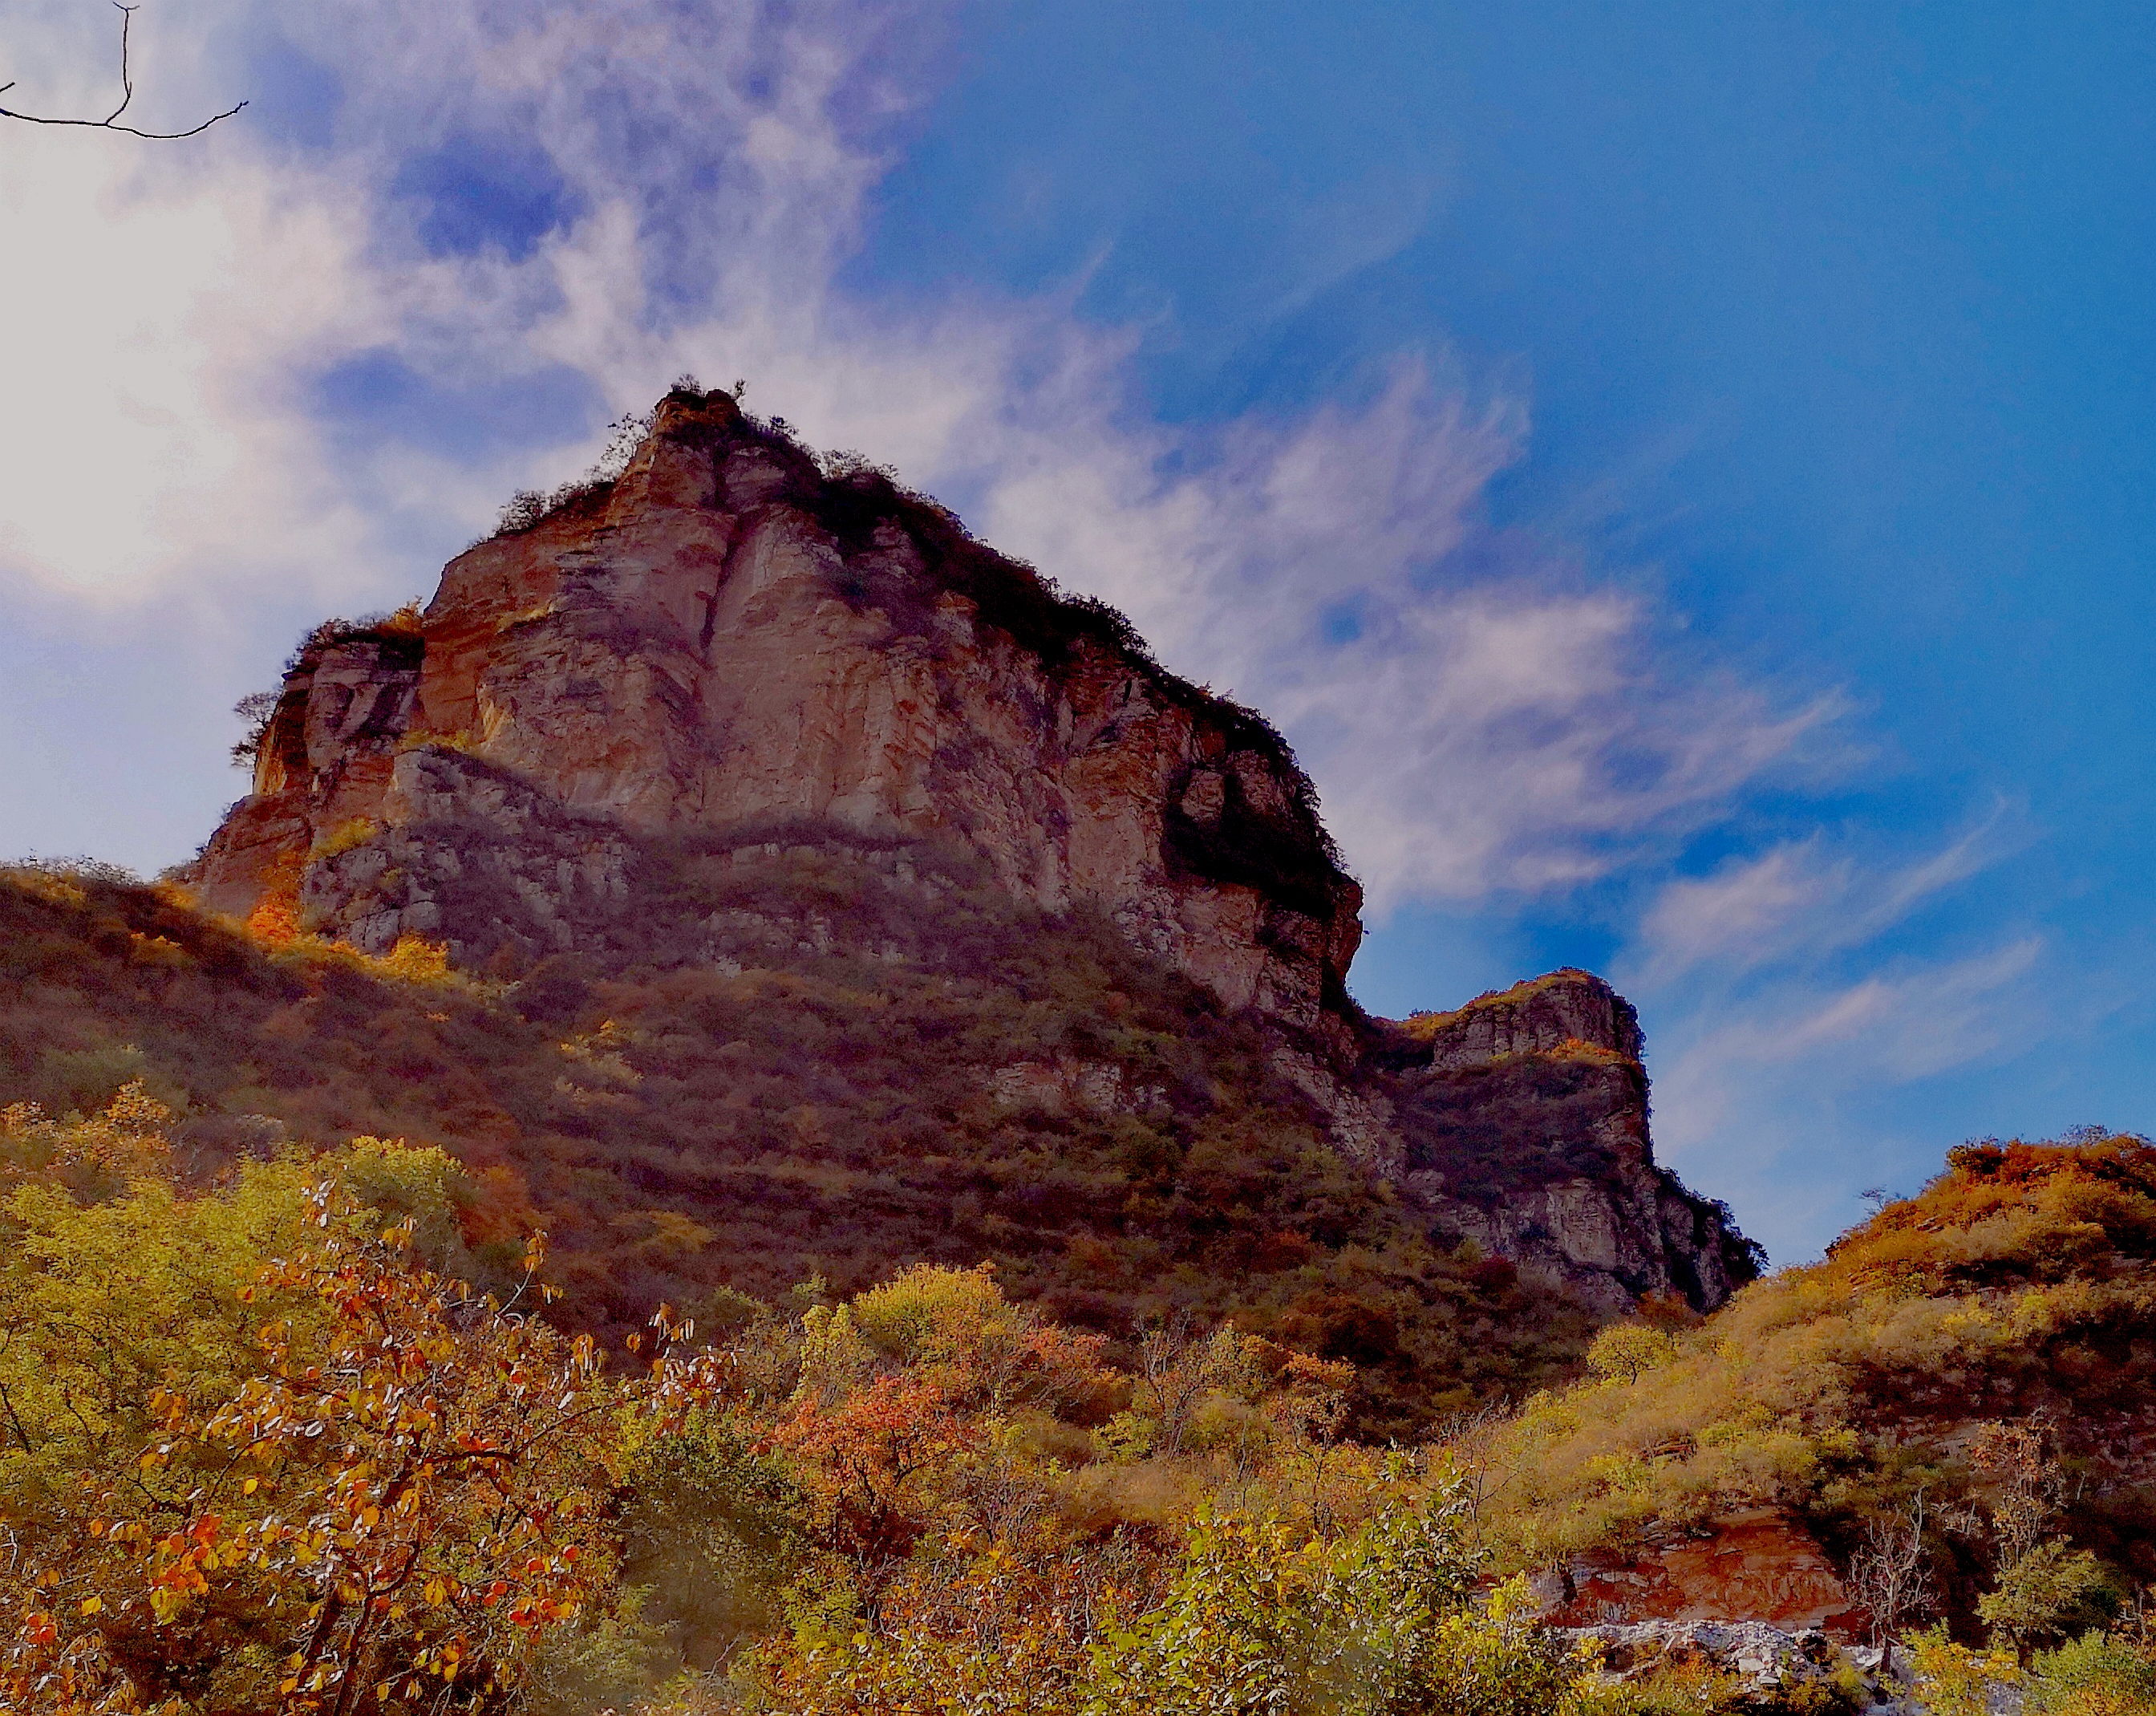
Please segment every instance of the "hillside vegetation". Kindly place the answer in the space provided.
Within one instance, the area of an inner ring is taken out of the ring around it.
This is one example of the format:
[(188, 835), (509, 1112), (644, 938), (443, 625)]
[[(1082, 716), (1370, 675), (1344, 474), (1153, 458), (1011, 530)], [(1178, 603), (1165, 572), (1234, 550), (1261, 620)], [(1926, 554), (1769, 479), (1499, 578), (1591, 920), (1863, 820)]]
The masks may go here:
[(1976, 1142), (1950, 1152), (1947, 1169), (1916, 1197), (1888, 1204), (1814, 1266), (1785, 1270), (1748, 1288), (1718, 1313), (1691, 1328), (1613, 1327), (1596, 1340), (1588, 1380), (1531, 1400), (1516, 1415), (1482, 1426), (1461, 1446), (1482, 1477), (1481, 1524), (1503, 1564), (1528, 1567), (1592, 1553), (1620, 1555), (1672, 1539), (1739, 1508), (1768, 1505), (1806, 1521), (1875, 1600), (1879, 1558), (1895, 1544), (1913, 1544), (1920, 1589), (1901, 1620), (1936, 1613), (1967, 1638), (1990, 1628), (2025, 1647), (2053, 1642), (2101, 1619), (2156, 1575), (2156, 1145), (2093, 1131), (2060, 1143)]
[(1385, 1184), (1335, 1154), (1307, 1101), (1277, 1071), (1268, 1038), (1096, 919), (1049, 917), (1014, 906), (957, 855), (833, 845), (796, 839), (644, 854), (629, 907), (578, 954), (461, 974), (418, 942), (374, 960), (301, 934), (294, 902), (272, 897), (248, 930), (196, 912), (178, 891), (84, 872), (0, 871), (0, 1088), (59, 1114), (93, 1112), (131, 1080), (175, 1109), (175, 1148), (204, 1170), (294, 1141), (375, 1134), (444, 1148), (466, 1171), (469, 1236), (480, 1265), (500, 1274), (542, 1227), (577, 1324), (617, 1338), (664, 1300), (715, 1326), (814, 1276), (849, 1293), (911, 1261), (996, 1262), (1006, 1292), (1126, 1345), (1141, 1318), (1182, 1311), (1358, 1367), (1358, 1422), (1369, 1433), (1411, 1435), (1446, 1414), (1557, 1381), (1575, 1366), (1598, 1321), (1569, 1296), (1413, 1220)]
[(1105, 1362), (1102, 1341), (1009, 1302), (989, 1272), (920, 1266), (839, 1304), (810, 1285), (712, 1346), (664, 1308), (613, 1357), (536, 1318), (537, 1245), (498, 1295), (461, 1281), (460, 1175), (441, 1153), (362, 1139), (326, 1154), (289, 1149), (193, 1186), (172, 1157), (169, 1112), (132, 1085), (100, 1117), (58, 1123), (22, 1105), (0, 1114), (0, 1703), (49, 1712), (485, 1710), (1109, 1711), (1140, 1695), (1156, 1710), (1239, 1708), (1586, 1711), (1583, 1665), (1534, 1631), (1512, 1592), (1485, 1611), (1469, 1601), (1477, 1573), (1441, 1463), (1339, 1445), (1353, 1370), (1229, 1329), (1157, 1325), (1131, 1371)]
[[(1353, 1369), (1229, 1328), (1158, 1323), (1119, 1366), (1101, 1339), (1009, 1300), (988, 1270), (921, 1265), (842, 1300), (812, 1282), (711, 1343), (663, 1306), (613, 1353), (534, 1317), (544, 1249), (534, 1243), (491, 1295), (465, 1281), (472, 1186), (442, 1153), (362, 1138), (324, 1153), (288, 1148), (202, 1180), (174, 1156), (174, 1117), (134, 1085), (96, 1117), (57, 1123), (18, 1105), (0, 1123), (0, 1705), (61, 1715), (267, 1712), (826, 1713), (878, 1716), (1266, 1712), (1293, 1716), (1648, 1716), (1856, 1711), (1853, 1675), (1764, 1693), (1696, 1666), (1620, 1685), (1532, 1620), (1522, 1580), (1497, 1584), (1474, 1473), (1446, 1450), (1373, 1447), (1346, 1436)], [(2145, 1145), (1997, 1153), (1996, 1196), (1938, 1243), (1879, 1241), (1870, 1257), (1919, 1305), (1940, 1261), (1989, 1269), (2008, 1230), (2080, 1236), (2080, 1260), (2020, 1293), (2096, 1280), (2089, 1227), (2140, 1219)], [(2026, 1603), (1984, 1617), (2029, 1654), (2031, 1707), (2069, 1716), (2136, 1716), (2156, 1688), (2156, 1655), (2142, 1635)], [(1636, 1431), (1641, 1403), (1693, 1362), (1638, 1331), (1597, 1346), (1610, 1382), (1532, 1405), (1512, 1428), (1573, 1467), (1591, 1421)], [(1979, 1674), (2024, 1677), (2011, 1654), (1986, 1657), (1933, 1634), (1912, 1645), (1940, 1715), (1980, 1709)], [(2010, 1434), (1989, 1513), (2050, 1544), (2045, 1472), (2015, 1490)], [(1784, 1282), (1768, 1282), (1718, 1324), (1742, 1330)]]

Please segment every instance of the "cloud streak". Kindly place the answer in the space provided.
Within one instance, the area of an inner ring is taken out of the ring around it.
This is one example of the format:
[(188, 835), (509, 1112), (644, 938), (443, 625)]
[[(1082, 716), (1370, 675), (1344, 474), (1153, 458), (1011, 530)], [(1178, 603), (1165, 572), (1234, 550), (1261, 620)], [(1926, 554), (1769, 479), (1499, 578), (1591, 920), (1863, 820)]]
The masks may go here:
[(1664, 885), (1640, 922), (1629, 974), (1645, 984), (1663, 983), (1707, 966), (1724, 980), (1777, 961), (1816, 959), (1876, 939), (1930, 902), (2018, 850), (2024, 840), (2003, 804), (1933, 852), (1894, 865), (1847, 850), (1830, 857), (1824, 833), (1781, 843), (1757, 855), (1732, 859), (1707, 876), (1679, 878)]
[(1640, 594), (1580, 577), (1564, 551), (1491, 527), (1482, 514), (1490, 481), (1522, 456), (1527, 424), (1522, 403), (1503, 397), (1478, 404), (1418, 362), (1403, 361), (1365, 405), (1327, 407), (1295, 422), (1240, 422), (1198, 450), (1196, 473), (1163, 480), (1166, 450), (1112, 430), (1050, 441), (989, 490), (988, 532), (1071, 581), (1123, 605), (1172, 663), (1267, 710), (1291, 735), (1322, 788), (1328, 816), (1382, 912), (1412, 897), (1460, 900), (1561, 887), (1599, 876), (1723, 808), (1730, 794), (1764, 771), (1794, 762), (1840, 711), (1831, 696), (1785, 706), (1755, 686), (1675, 666), (1656, 633), (1661, 618)]
[[(528, 9), (407, 0), (352, 17), (233, 4), (192, 14), (245, 39), (280, 32), (344, 79), (332, 149), (291, 150), (251, 134), (152, 167), (43, 150), (8, 177), (9, 214), (54, 257), (38, 315), (54, 331), (13, 416), (0, 574), (76, 589), (108, 604), (139, 601), (212, 567), (240, 585), (303, 571), (327, 599), (377, 601), (409, 584), (412, 544), (459, 545), (511, 488), (568, 475), (590, 455), (588, 439), (422, 455), (393, 434), (356, 442), (308, 408), (311, 380), (366, 354), (453, 392), (567, 369), (615, 413), (644, 405), (683, 368), (752, 380), (752, 400), (824, 444), (858, 447), (960, 503), (991, 540), (1126, 608), (1171, 665), (1268, 710), (1300, 748), (1378, 912), (1408, 898), (1553, 890), (1608, 872), (1720, 814), (1748, 782), (1794, 759), (1839, 712), (1830, 696), (1794, 702), (1676, 660), (1648, 596), (1583, 572), (1581, 549), (1495, 529), (1483, 515), (1490, 483), (1526, 455), (1527, 407), (1404, 357), (1354, 403), (1185, 431), (1148, 423), (1131, 403), (1134, 333), (1081, 323), (1065, 294), (895, 307), (850, 295), (838, 282), (948, 20), (932, 10), (845, 3), (706, 8), (579, 0)], [(525, 244), (428, 249), (424, 203), (398, 189), (400, 167), (430, 151), (511, 141), (541, 152), (570, 221)], [(155, 279), (126, 259), (161, 256)]]

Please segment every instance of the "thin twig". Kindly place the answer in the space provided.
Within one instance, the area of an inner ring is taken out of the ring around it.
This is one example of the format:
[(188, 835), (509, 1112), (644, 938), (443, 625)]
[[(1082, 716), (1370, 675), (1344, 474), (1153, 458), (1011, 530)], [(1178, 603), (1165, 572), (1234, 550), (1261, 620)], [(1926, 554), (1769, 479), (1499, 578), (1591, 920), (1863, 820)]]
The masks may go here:
[[(102, 121), (34, 116), (0, 107), (0, 116), (33, 124), (96, 129), (105, 129), (148, 140), (180, 140), (197, 136), (220, 121), (234, 116), (249, 103), (244, 100), (188, 130), (174, 133), (158, 133), (116, 123), (131, 103), (133, 93), (129, 54), (132, 13), (139, 8), (115, 2), (116, 8), (122, 13), (121, 64), (122, 100), (112, 113)], [(13, 80), (0, 86), (0, 95), (16, 86)]]

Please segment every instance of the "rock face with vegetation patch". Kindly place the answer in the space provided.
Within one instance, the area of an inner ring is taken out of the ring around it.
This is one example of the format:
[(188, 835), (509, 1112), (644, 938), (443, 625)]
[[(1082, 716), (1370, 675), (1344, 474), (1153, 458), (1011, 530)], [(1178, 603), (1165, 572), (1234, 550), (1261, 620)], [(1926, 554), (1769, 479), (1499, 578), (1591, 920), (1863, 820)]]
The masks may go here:
[[(296, 663), (260, 748), (255, 797), (211, 846), (201, 872), (207, 898), (230, 910), (251, 907), (272, 848), (314, 843), (355, 817), (398, 830), (436, 821), (486, 824), (497, 775), (547, 795), (565, 814), (647, 835), (829, 825), (867, 836), (953, 837), (986, 859), (1005, 890), (1054, 912), (1097, 902), (1129, 936), (1223, 995), (1302, 1029), (1340, 1035), (1361, 897), (1317, 822), (1310, 783), (1263, 719), (1168, 674), (1107, 609), (1056, 597), (1035, 574), (974, 542), (947, 516), (872, 471), (827, 478), (807, 456), (717, 396), (664, 402), (650, 435), (609, 491), (470, 549), (450, 564), (415, 636), (363, 632), (326, 644)], [(324, 926), (368, 941), (393, 935), (382, 901), (317, 886), (311, 901)], [(474, 778), (465, 803), (443, 785), (454, 768)]]
[(1695, 1197), (1652, 1159), (1642, 1031), (1635, 1009), (1599, 977), (1569, 968), (1484, 996), (1450, 1013), (1420, 1014), (1381, 1029), (1369, 1059), (1389, 1072), (1401, 1151), (1398, 1171), (1404, 1188), (1443, 1223), (1493, 1252), (1541, 1265), (1613, 1312), (1647, 1293), (1672, 1295), (1702, 1308), (1717, 1305), (1757, 1272), (1759, 1261), (1720, 1205)]
[[(1168, 672), (1112, 609), (1070, 597), (970, 537), (949, 513), (855, 460), (818, 460), (722, 395), (675, 392), (615, 477), (567, 490), (451, 562), (431, 603), (378, 623), (322, 627), (297, 655), (255, 738), (256, 787), (211, 840), (192, 878), (204, 903), (240, 916), (281, 897), (293, 921), (377, 955), (410, 936), (445, 945), (458, 966), (503, 976), (634, 939), (733, 970), (784, 955), (819, 956), (849, 933), (845, 912), (794, 901), (747, 927), (684, 902), (680, 922), (653, 920), (635, 876), (660, 853), (721, 855), (726, 866), (834, 858), (903, 894), (959, 853), (1010, 901), (1055, 917), (1099, 913), (1129, 942), (1261, 1026), (1272, 1046), (1270, 1072), (1314, 1107), (1338, 1153), (1399, 1195), (1432, 1241), (1529, 1262), (1609, 1313), (1655, 1292), (1717, 1305), (1754, 1261), (1719, 1206), (1697, 1199), (1651, 1160), (1640, 1028), (1630, 1005), (1586, 973), (1562, 973), (1448, 1015), (1373, 1022), (1347, 995), (1362, 897), (1321, 825), (1310, 780), (1264, 718)], [(1004, 1109), (1107, 1114), (1140, 1098), (1063, 1056), (1052, 1073), (1005, 1067), (989, 1083)]]

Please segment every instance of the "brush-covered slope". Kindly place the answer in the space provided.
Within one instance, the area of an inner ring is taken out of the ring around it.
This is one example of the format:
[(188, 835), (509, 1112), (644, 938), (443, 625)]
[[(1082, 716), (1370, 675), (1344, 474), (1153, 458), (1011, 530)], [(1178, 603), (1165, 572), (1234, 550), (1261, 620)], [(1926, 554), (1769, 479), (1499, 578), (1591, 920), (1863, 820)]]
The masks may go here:
[[(1535, 1400), (1469, 1448), (1491, 1486), (1486, 1518), (1513, 1557), (1558, 1569), (1551, 1594), (1573, 1619), (1598, 1620), (1604, 1611), (1808, 1621), (1856, 1618), (1866, 1595), (1861, 1570), (1887, 1528), (1917, 1528), (1934, 1607), (1964, 1626), (2022, 1603), (2024, 1642), (2073, 1632), (2130, 1587), (2156, 1580), (2156, 1148), (2143, 1138), (2089, 1133), (2061, 1143), (1974, 1143), (1951, 1152), (1948, 1169), (1917, 1197), (1889, 1204), (1812, 1266), (1781, 1271), (1691, 1328), (1613, 1327), (1590, 1355), (1599, 1378)], [(2029, 1616), (2056, 1599), (2052, 1619)]]
[(475, 1716), (945, 1715), (954, 1709), (1041, 1716), (1220, 1716), (1229, 1708), (1317, 1716), (1852, 1716), (1863, 1704), (1804, 1684), (1787, 1701), (1697, 1670), (1620, 1687), (1532, 1624), (1520, 1583), (1487, 1595), (1441, 1451), (1342, 1440), (1354, 1372), (1234, 1328), (1158, 1325), (1123, 1354), (1008, 1298), (988, 1272), (919, 1266), (845, 1299), (812, 1289), (711, 1338), (660, 1313), (629, 1354), (570, 1339), (526, 1313), (531, 1283), (512, 1261), (506, 1299), (475, 1293), (462, 1236), (476, 1190), (443, 1153), (373, 1141), (200, 1175), (157, 1102), (131, 1090), (102, 1114), (69, 1123), (0, 1112), (0, 1708), (48, 1716), (257, 1716), (453, 1709)]
[(465, 976), (415, 944), (382, 961), (302, 937), (276, 943), (202, 914), (176, 889), (27, 871), (0, 873), (0, 1090), (58, 1113), (93, 1111), (131, 1079), (181, 1113), (170, 1132), (183, 1160), (206, 1167), (296, 1139), (328, 1144), (366, 1133), (444, 1146), (467, 1166), (479, 1195), (467, 1218), (480, 1256), (512, 1266), (529, 1228), (545, 1228), (578, 1316), (620, 1332), (666, 1300), (714, 1327), (816, 1275), (850, 1292), (910, 1261), (996, 1262), (1009, 1290), (1121, 1339), (1141, 1314), (1186, 1310), (1356, 1364), (1368, 1378), (1367, 1421), (1393, 1431), (1554, 1379), (1575, 1363), (1599, 1319), (1556, 1282), (1440, 1231), (1395, 1189), (1335, 1151), (1311, 1099), (1276, 1068), (1267, 1030), (1088, 914), (1058, 918), (1014, 902), (962, 851), (932, 866), (918, 849), (829, 849), (644, 850), (609, 938), (531, 965), (516, 983)]

